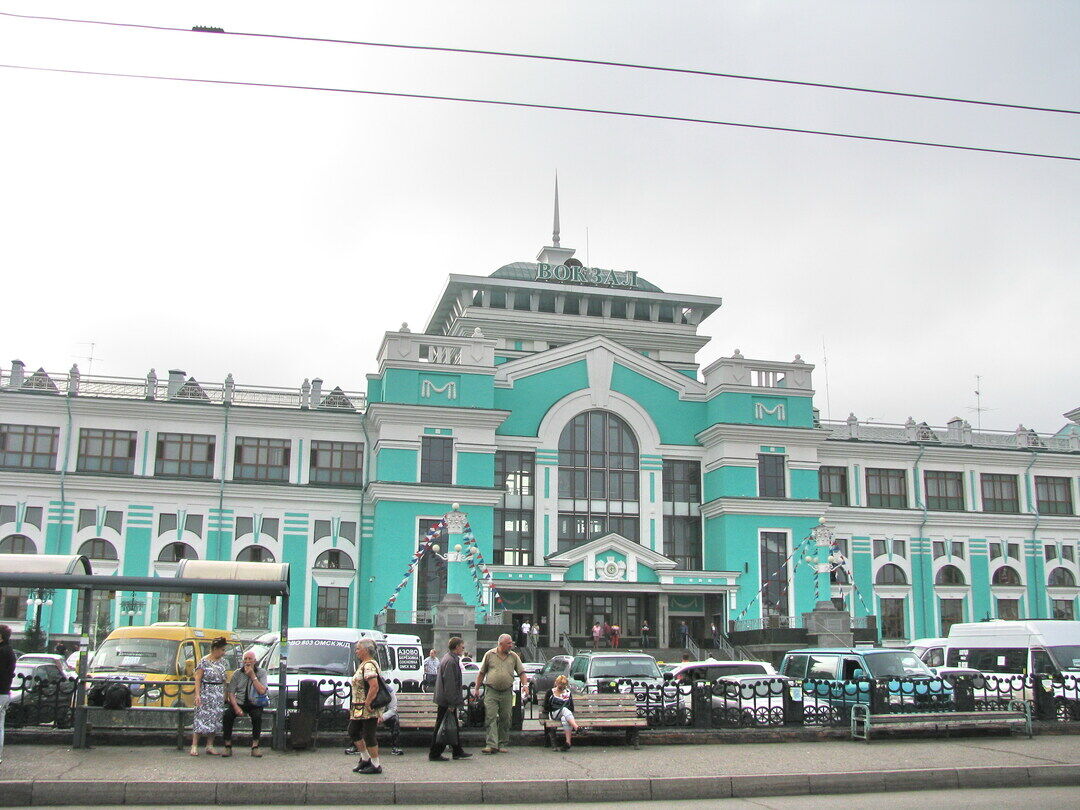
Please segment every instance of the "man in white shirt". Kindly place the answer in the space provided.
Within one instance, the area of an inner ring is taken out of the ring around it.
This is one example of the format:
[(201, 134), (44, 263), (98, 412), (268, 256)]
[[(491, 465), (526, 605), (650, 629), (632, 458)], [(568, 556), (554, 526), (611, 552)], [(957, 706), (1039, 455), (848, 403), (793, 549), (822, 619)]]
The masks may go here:
[(531, 624), (527, 618), (522, 623), (520, 627), (520, 635), (519, 646), (523, 647), (527, 646), (529, 640), (531, 629)]

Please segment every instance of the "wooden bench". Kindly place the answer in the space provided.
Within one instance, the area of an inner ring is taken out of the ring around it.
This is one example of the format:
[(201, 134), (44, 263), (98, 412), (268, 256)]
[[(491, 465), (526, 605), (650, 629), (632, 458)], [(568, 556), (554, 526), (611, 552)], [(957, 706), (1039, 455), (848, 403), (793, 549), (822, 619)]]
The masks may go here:
[[(636, 697), (632, 694), (575, 693), (573, 697), (575, 708), (573, 714), (580, 729), (599, 730), (625, 730), (628, 743), (639, 747), (638, 735), (641, 727), (647, 727), (647, 720), (639, 716)], [(548, 743), (552, 748), (556, 747), (562, 728), (560, 721), (552, 721), (546, 714), (541, 720)]]
[(397, 692), (397, 715), (401, 729), (415, 729), (434, 730), (438, 708), (433, 699), (433, 695), (429, 693)]
[(871, 714), (868, 705), (858, 703), (851, 708), (851, 735), (853, 739), (862, 739), (869, 743), (872, 730), (893, 729), (929, 730), (935, 732), (946, 731), (954, 728), (969, 729), (993, 726), (1010, 728), (1022, 725), (1028, 737), (1033, 737), (1030, 705), (1020, 702), (1014, 709), (970, 712), (928, 712), (881, 714)]
[[(94, 729), (153, 730), (172, 730), (175, 724), (177, 750), (184, 750), (186, 736), (189, 732), (194, 714), (194, 707), (184, 706), (137, 706), (120, 709), (111, 709), (98, 706), (87, 705), (83, 707), (87, 713), (87, 740)], [(271, 706), (263, 710), (264, 732), (272, 730), (275, 712)], [(240, 729), (250, 725), (250, 720), (245, 713), (244, 717), (237, 718), (235, 728)]]

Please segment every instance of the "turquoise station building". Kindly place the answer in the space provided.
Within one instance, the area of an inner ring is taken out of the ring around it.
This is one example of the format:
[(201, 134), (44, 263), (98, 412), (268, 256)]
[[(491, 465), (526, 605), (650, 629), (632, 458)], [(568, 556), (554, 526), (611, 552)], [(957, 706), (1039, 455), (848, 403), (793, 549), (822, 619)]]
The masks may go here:
[[(597, 621), (620, 625), (623, 635), (657, 648), (681, 643), (684, 634), (708, 645), (717, 631), (800, 627), (802, 614), (829, 600), (887, 645), (942, 634), (955, 622), (994, 618), (1076, 618), (1078, 609), (1080, 407), (1069, 412), (1061, 430), (977, 431), (959, 417), (944, 425), (821, 420), (814, 405), (814, 367), (792, 351), (790, 359), (757, 359), (734, 350), (702, 368), (697, 357), (709, 340), (699, 329), (723, 304), (718, 296), (666, 292), (636, 272), (583, 266), (560, 241), (557, 220), (553, 240), (530, 262), (513, 262), (487, 274), (450, 274), (425, 327), (386, 332), (363, 391), (331, 387), (315, 377), (292, 389), (200, 381), (180, 370), (130, 379), (33, 372), (15, 360), (0, 378), (0, 555), (13, 552), (86, 554), (97, 572), (171, 577), (182, 558), (291, 562), (291, 625), (426, 627), (448, 587), (477, 605), (484, 623), (539, 623), (543, 646), (587, 637)], [(274, 629), (275, 613), (256, 598), (103, 592), (92, 633), (120, 624), (182, 621), (252, 633)], [(0, 620), (22, 629), (37, 621), (58, 640), (79, 634), (74, 593), (7, 592), (0, 596)], [(442, 535), (413, 565), (414, 555), (455, 503), (467, 517), (478, 553), (456, 532)], [(813, 532), (823, 521), (833, 538), (826, 554), (818, 554)]]

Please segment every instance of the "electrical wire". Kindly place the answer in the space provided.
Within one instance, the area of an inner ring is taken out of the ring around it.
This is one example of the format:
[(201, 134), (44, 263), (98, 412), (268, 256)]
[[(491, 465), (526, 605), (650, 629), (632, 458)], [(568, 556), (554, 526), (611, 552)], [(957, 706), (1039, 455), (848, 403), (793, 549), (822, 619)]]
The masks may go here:
[(787, 133), (814, 135), (847, 139), (1006, 155), (1069, 161), (1080, 161), (1080, 157), (982, 147), (847, 133), (660, 114), (479, 98), (360, 89), (188, 77), (98, 71), (9, 64), (0, 64), (0, 68), (103, 77), (143, 79), (204, 84), (327, 92), (418, 100), (430, 100), (540, 110), (575, 112), (598, 115), (720, 126)]
[(645, 64), (517, 52), (394, 43), (254, 32), (226, 31), (222, 29), (205, 27), (193, 29), (145, 24), (0, 12), (0, 16), (43, 21), (52, 21), (160, 31), (208, 33), (230, 36), (273, 39), (382, 48), (486, 56), (587, 65), (759, 82), (832, 90), (1021, 110), (1076, 115), (1080, 115), (1080, 110), (1000, 102), (835, 84)]

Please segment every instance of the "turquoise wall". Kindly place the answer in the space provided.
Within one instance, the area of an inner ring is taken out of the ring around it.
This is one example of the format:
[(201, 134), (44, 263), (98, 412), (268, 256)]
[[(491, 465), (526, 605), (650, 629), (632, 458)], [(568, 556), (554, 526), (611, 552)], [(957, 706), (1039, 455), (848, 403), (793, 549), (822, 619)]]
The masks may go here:
[(495, 457), (493, 453), (457, 452), (457, 478), (455, 483), (460, 485), (489, 487), (493, 485), (494, 475), (494, 461)]
[(796, 499), (818, 499), (820, 493), (818, 472), (814, 470), (790, 469), (790, 490), (789, 497)]
[(419, 451), (415, 450), (391, 448), (383, 448), (375, 454), (375, 473), (372, 480), (397, 482), (416, 482), (418, 477), (418, 463)]
[(642, 375), (616, 362), (612, 370), (611, 389), (633, 399), (648, 411), (659, 431), (662, 444), (698, 445), (695, 435), (704, 427), (705, 404), (700, 402), (689, 402), (681, 400), (677, 391)]
[[(465, 373), (446, 373), (414, 369), (387, 369), (382, 380), (380, 401), (393, 403), (434, 405), (452, 407), (492, 408), (494, 401), (493, 377), (489, 375)], [(453, 398), (449, 389), (439, 392), (429, 388), (425, 397), (423, 383), (426, 379), (441, 389), (448, 383), (452, 383), (455, 389)]]
[(538, 373), (515, 381), (513, 389), (495, 388), (494, 408), (512, 411), (496, 432), (501, 435), (537, 436), (540, 422), (553, 405), (569, 394), (589, 387), (585, 360), (581, 360), (570, 364)]
[[(719, 423), (748, 424), (793, 427), (813, 427), (813, 407), (812, 398), (808, 396), (786, 395), (778, 396), (770, 393), (778, 389), (769, 389), (769, 394), (755, 394), (739, 392), (723, 392), (707, 402), (706, 418), (708, 424)], [(773, 409), (777, 404), (783, 404), (786, 419), (781, 420), (778, 414), (764, 414), (759, 419), (755, 414), (755, 402), (760, 402), (767, 408)]]
[(720, 497), (757, 497), (757, 468), (728, 465), (703, 473), (703, 501), (707, 502)]

